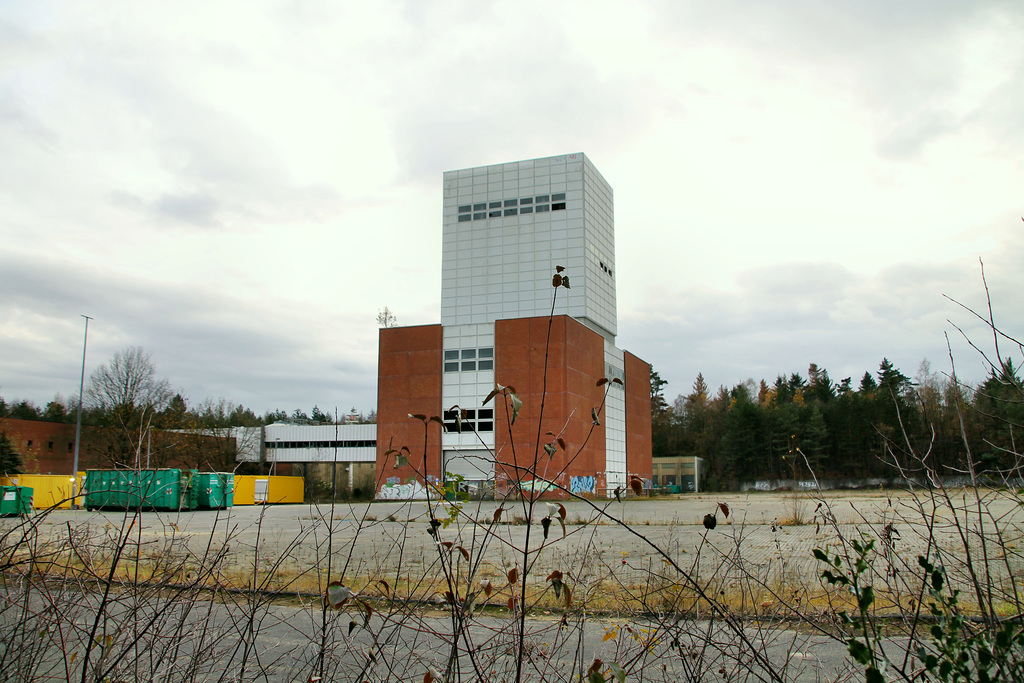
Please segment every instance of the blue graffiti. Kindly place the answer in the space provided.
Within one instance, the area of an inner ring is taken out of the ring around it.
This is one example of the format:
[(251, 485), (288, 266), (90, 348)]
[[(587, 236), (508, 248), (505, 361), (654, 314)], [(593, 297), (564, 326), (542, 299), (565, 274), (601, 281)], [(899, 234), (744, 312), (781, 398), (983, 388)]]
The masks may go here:
[(595, 478), (592, 476), (573, 476), (570, 481), (570, 490), (573, 494), (590, 493), (594, 493), (596, 484)]

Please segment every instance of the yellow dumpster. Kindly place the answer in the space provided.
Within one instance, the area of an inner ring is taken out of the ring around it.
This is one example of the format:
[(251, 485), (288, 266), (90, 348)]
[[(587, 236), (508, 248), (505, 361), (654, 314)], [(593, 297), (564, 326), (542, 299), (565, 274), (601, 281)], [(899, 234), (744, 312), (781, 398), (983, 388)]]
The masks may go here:
[[(13, 485), (33, 488), (33, 495), (32, 506), (36, 509), (62, 508), (66, 509), (71, 508), (72, 480), (70, 475), (20, 474), (16, 475), (0, 477), (0, 485)], [(76, 493), (80, 494), (84, 473), (79, 472), (78, 484)]]
[(234, 505), (273, 504), (300, 503), (304, 501), (304, 477), (287, 476), (235, 475)]

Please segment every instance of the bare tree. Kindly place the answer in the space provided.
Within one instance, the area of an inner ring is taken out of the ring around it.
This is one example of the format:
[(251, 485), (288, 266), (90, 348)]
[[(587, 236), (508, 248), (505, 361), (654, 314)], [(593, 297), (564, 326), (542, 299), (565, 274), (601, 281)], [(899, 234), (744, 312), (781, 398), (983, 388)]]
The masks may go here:
[(107, 411), (123, 406), (128, 406), (140, 409), (147, 408), (162, 410), (174, 395), (168, 380), (157, 377), (155, 368), (151, 360), (151, 355), (141, 347), (129, 346), (114, 353), (110, 362), (99, 367), (91, 374), (89, 387), (86, 392), (86, 399), (92, 408)]
[(139, 460), (141, 446), (155, 414), (166, 407), (174, 395), (168, 380), (157, 376), (150, 354), (140, 347), (130, 346), (116, 352), (108, 363), (101, 366), (92, 373), (85, 395), (87, 403), (100, 417), (102, 423), (116, 430), (117, 435), (106, 456), (115, 464), (123, 464)]
[(398, 323), (397, 316), (387, 307), (385, 307), (379, 311), (377, 318), (378, 325), (383, 328), (387, 328), (396, 327)]

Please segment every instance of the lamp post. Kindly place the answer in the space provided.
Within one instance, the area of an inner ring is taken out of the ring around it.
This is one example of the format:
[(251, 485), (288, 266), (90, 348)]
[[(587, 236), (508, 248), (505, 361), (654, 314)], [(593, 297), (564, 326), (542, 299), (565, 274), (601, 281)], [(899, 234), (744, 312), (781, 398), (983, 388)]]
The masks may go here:
[(83, 314), (81, 317), (85, 318), (85, 329), (83, 343), (83, 354), (80, 385), (79, 399), (77, 411), (75, 442), (74, 448), (73, 467), (71, 479), (72, 485), (72, 508), (77, 508), (76, 500), (77, 490), (77, 475), (79, 463), (80, 437), (84, 387), (84, 380), (86, 357), (88, 329), (88, 323), (92, 318)]

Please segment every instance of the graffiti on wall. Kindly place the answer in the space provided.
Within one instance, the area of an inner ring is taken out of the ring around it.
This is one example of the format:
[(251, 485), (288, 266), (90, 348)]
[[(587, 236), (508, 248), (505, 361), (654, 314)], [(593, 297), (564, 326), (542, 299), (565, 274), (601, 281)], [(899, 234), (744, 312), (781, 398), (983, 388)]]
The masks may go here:
[(570, 490), (572, 494), (595, 493), (596, 481), (594, 476), (573, 476), (570, 481)]
[(380, 500), (412, 500), (423, 499), (427, 497), (427, 493), (425, 487), (419, 481), (412, 481), (404, 484), (388, 483), (382, 486), (376, 497)]
[(536, 479), (528, 481), (522, 481), (519, 485), (521, 490), (532, 492), (545, 492), (553, 490), (555, 487), (555, 483), (540, 479)]

